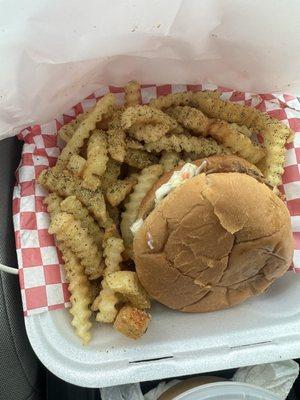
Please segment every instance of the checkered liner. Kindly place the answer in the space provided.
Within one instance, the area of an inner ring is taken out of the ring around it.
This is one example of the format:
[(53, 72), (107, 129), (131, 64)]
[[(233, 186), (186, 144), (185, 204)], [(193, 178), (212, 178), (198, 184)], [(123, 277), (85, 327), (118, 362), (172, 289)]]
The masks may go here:
[[(43, 200), (46, 194), (45, 190), (36, 183), (36, 179), (44, 168), (54, 165), (62, 144), (58, 138), (57, 133), (61, 126), (72, 120), (75, 116), (91, 108), (100, 97), (109, 92), (116, 94), (118, 101), (122, 104), (124, 96), (123, 88), (109, 86), (103, 87), (56, 120), (42, 125), (35, 125), (22, 131), (18, 136), (24, 143), (21, 162), (16, 174), (17, 183), (14, 189), (13, 202), (13, 215), (19, 271), (19, 275), (24, 314), (29, 315), (55, 309), (60, 309), (69, 305), (69, 295), (63, 271), (61, 267), (62, 261), (55, 245), (53, 236), (48, 234), (49, 217), (43, 204)], [(299, 170), (300, 162), (300, 99), (289, 95), (276, 95), (268, 94), (254, 95), (230, 90), (222, 87), (217, 87), (222, 93), (222, 98), (231, 101), (253, 106), (288, 124), (296, 133), (294, 143), (288, 144), (283, 186), (292, 220), (295, 241), (294, 272), (300, 272), (300, 174)], [(161, 95), (188, 90), (215, 89), (213, 85), (165, 85), (161, 86), (146, 85), (142, 87), (142, 103), (148, 103), (150, 99)]]

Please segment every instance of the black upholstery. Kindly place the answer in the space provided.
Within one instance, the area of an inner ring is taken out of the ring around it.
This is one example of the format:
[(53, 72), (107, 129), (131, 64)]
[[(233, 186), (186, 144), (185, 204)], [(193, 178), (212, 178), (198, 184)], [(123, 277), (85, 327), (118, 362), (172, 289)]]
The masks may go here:
[[(42, 394), (41, 389), (44, 380), (43, 375), (43, 368), (35, 356), (31, 348), (27, 338), (24, 325), (18, 279), (17, 275), (11, 275), (0, 272), (0, 380), (0, 400), (37, 400), (45, 398)], [(14, 138), (0, 141), (0, 262), (10, 266), (17, 266), (12, 222), (11, 201), (13, 188), (15, 179), (14, 172), (18, 164), (20, 158), (21, 144)]]

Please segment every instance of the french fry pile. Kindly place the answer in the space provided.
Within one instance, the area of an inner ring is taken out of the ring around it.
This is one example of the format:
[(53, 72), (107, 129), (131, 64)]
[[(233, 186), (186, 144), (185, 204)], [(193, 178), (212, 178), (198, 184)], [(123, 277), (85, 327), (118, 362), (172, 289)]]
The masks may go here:
[[(146, 193), (165, 171), (169, 171), (181, 162), (186, 162), (215, 154), (235, 154), (253, 163), (260, 169), (269, 185), (275, 189), (280, 185), (285, 155), (285, 143), (293, 139), (293, 132), (282, 123), (255, 109), (221, 100), (219, 92), (189, 92), (172, 94), (154, 99), (147, 105), (140, 105), (140, 85), (136, 82), (130, 82), (125, 89), (125, 101), (123, 106), (117, 108), (114, 94), (108, 94), (101, 98), (91, 110), (82, 114), (61, 128), (59, 135), (66, 143), (54, 167), (43, 171), (38, 180), (50, 193), (44, 200), (51, 218), (49, 233), (54, 234), (64, 262), (70, 294), (72, 322), (78, 336), (87, 344), (91, 338), (91, 320), (94, 312), (97, 323), (113, 323), (115, 330), (137, 340), (146, 330), (151, 317), (145, 310), (150, 309), (150, 301), (134, 270), (132, 243), (133, 235), (130, 228), (137, 218), (139, 206)], [(261, 134), (263, 144), (257, 143), (256, 134)]]

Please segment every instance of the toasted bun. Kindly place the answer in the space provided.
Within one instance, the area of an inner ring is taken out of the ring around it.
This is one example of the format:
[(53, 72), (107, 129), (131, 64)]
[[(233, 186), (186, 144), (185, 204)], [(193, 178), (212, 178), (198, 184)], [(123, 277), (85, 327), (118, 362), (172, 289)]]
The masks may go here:
[(261, 180), (260, 174), (256, 168), (238, 157), (225, 156), (207, 158), (207, 171), (196, 176), (174, 190), (153, 209), (153, 201), (155, 190), (169, 179), (171, 174), (165, 174), (147, 195), (142, 205), (140, 215), (149, 214), (134, 237), (134, 253), (136, 268), (140, 281), (151, 297), (171, 308), (187, 312), (206, 312), (226, 308), (242, 302), (251, 296), (264, 292), (275, 280), (286, 272), (292, 262), (293, 246), (290, 217), (285, 204)]

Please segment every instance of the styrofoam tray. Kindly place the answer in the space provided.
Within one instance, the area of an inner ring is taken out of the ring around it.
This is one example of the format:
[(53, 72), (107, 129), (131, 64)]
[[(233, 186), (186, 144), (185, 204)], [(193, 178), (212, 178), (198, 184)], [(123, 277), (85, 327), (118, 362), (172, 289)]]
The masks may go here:
[(237, 307), (222, 311), (203, 314), (186, 314), (170, 310), (157, 304), (152, 307), (152, 319), (148, 332), (138, 341), (132, 341), (114, 331), (111, 326), (97, 325), (94, 330), (93, 340), (85, 348), (75, 335), (70, 323), (71, 318), (67, 310), (54, 311), (30, 316), (25, 318), (27, 333), (32, 346), (40, 360), (51, 372), (68, 382), (85, 387), (102, 387), (212, 371), (300, 357), (300, 275), (289, 272), (274, 284), (268, 293), (257, 297)]

